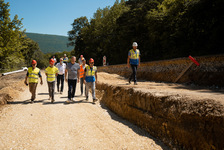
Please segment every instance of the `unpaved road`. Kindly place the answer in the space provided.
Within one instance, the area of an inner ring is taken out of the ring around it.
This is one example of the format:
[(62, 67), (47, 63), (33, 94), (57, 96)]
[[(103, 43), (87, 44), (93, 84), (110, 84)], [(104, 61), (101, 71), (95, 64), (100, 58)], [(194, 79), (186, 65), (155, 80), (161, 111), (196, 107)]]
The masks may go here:
[[(56, 102), (52, 105), (48, 99), (48, 88), (45, 80), (44, 84), (41, 86), (39, 83), (37, 90), (37, 98), (34, 104), (29, 103), (30, 94), (28, 88), (23, 92), (21, 92), (20, 96), (8, 105), (4, 106), (0, 111), (0, 149), (25, 149), (36, 150), (50, 149), (54, 150), (59, 149), (116, 149), (151, 149), (149, 150), (158, 149), (167, 149), (164, 145), (144, 131), (127, 121), (122, 119), (98, 103), (94, 105), (90, 98), (89, 102), (84, 101), (85, 97), (76, 97), (76, 102), (72, 104), (67, 104), (63, 103), (67, 100), (67, 83), (65, 83), (65, 89), (63, 95), (56, 94), (55, 98)], [(76, 95), (80, 95), (79, 84), (77, 86)], [(45, 77), (43, 74), (43, 80)]]

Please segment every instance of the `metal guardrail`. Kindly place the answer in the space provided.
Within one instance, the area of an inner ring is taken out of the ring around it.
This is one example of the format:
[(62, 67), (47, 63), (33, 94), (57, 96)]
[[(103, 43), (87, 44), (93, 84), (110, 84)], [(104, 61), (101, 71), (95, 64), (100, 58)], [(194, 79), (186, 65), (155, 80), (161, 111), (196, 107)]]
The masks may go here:
[(22, 69), (14, 71), (3, 73), (2, 72), (2, 76), (8, 75), (11, 74), (20, 72), (25, 71), (29, 70), (28, 69), (27, 67), (22, 67)]

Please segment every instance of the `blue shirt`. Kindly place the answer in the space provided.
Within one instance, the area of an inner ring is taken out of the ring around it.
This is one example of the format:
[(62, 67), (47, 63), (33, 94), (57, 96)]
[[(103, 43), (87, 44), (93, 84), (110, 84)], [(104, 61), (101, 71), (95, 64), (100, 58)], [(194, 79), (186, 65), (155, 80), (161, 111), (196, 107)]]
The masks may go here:
[[(128, 62), (132, 65), (139, 65), (139, 59), (131, 59), (130, 57), (130, 62)], [(131, 52), (129, 50), (128, 56), (131, 56)], [(141, 55), (139, 50), (139, 57)], [(135, 54), (137, 54), (137, 51), (135, 51)]]
[[(95, 82), (96, 78), (95, 80), (95, 75), (93, 76), (86, 76), (85, 78), (86, 82)], [(90, 67), (91, 73), (93, 70), (94, 69)], [(87, 68), (85, 68), (85, 73), (86, 75)], [(97, 71), (96, 69), (95, 74)]]

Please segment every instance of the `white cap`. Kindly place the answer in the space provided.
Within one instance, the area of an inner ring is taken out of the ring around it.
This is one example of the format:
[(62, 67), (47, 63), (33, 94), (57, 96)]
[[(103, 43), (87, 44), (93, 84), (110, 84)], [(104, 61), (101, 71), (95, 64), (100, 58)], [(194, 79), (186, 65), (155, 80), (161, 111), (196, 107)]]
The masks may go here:
[(133, 45), (131, 46), (138, 46), (137, 42), (133, 42)]
[(66, 56), (66, 54), (63, 55)]

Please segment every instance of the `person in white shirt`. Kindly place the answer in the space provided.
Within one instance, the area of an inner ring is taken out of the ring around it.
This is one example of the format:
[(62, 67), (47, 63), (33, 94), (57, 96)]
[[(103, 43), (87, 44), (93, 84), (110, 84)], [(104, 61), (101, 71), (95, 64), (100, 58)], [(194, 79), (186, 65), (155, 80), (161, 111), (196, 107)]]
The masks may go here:
[(64, 82), (64, 77), (66, 66), (65, 62), (64, 64), (63, 62), (63, 58), (60, 58), (60, 63), (57, 63), (56, 66), (58, 68), (59, 72), (57, 78), (57, 90), (59, 93), (59, 88), (61, 82), (61, 84), (60, 94), (64, 93), (63, 92)]
[(52, 59), (54, 60), (54, 65), (56, 65), (57, 61), (57, 60), (54, 55)]

